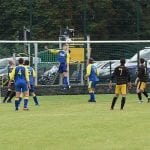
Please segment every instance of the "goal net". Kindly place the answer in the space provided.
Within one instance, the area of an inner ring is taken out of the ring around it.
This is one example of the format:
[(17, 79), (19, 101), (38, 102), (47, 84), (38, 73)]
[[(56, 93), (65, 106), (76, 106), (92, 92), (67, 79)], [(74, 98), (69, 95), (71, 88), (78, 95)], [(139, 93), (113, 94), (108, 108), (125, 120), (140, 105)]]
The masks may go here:
[[(150, 40), (145, 41), (68, 41), (70, 49), (70, 61), (68, 65), (68, 75), (70, 84), (74, 85), (75, 84), (82, 85), (85, 83), (84, 78), (87, 63), (89, 58), (91, 57), (95, 60), (95, 64), (100, 74), (100, 83), (108, 83), (111, 75), (114, 70), (114, 68), (118, 66), (121, 58), (126, 58), (126, 65), (129, 69), (131, 76), (132, 81), (134, 81), (136, 76), (136, 72), (138, 67), (140, 57), (146, 59), (146, 64), (148, 73), (150, 73)], [(62, 44), (66, 42), (63, 41), (0, 41), (0, 76), (3, 76), (3, 79), (7, 78), (8, 72), (7, 74), (8, 61), (11, 59), (15, 61), (17, 66), (17, 62), (20, 57), (30, 60), (31, 64), (35, 69), (37, 73), (36, 85), (61, 85), (61, 79), (58, 73), (59, 62), (57, 60), (57, 55), (50, 52), (48, 49), (58, 50), (62, 49)]]

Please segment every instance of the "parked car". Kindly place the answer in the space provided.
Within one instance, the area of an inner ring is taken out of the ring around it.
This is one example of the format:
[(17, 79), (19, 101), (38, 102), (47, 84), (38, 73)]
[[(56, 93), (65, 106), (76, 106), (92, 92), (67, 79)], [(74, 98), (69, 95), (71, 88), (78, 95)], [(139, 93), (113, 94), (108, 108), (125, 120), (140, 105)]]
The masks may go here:
[[(100, 74), (100, 81), (106, 82), (110, 77), (110, 76), (116, 67), (120, 65), (120, 60), (108, 60), (106, 61), (102, 61), (95, 64), (96, 65), (98, 70)], [(134, 56), (129, 59), (126, 59), (126, 63), (125, 66), (128, 67), (129, 71), (131, 75), (131, 80), (134, 81), (136, 77), (137, 71), (137, 65), (138, 67), (137, 61), (138, 57), (137, 52)], [(150, 47), (145, 47), (144, 49), (140, 50), (139, 55), (140, 58), (144, 58), (147, 62), (147, 71), (150, 76)], [(110, 61), (111, 63), (111, 68), (110, 65)]]
[[(8, 73), (8, 65), (10, 60), (14, 61), (12, 60), (14, 60), (13, 57), (9, 57), (11, 58), (6, 58), (0, 59), (0, 75), (7, 75)], [(20, 57), (17, 57), (15, 58), (16, 62), (14, 63), (18, 64), (18, 61)], [(28, 57), (21, 57), (25, 60), (28, 60), (30, 58)], [(35, 64), (35, 57), (33, 57), (33, 64)], [(38, 62), (40, 62), (40, 58), (38, 58)]]

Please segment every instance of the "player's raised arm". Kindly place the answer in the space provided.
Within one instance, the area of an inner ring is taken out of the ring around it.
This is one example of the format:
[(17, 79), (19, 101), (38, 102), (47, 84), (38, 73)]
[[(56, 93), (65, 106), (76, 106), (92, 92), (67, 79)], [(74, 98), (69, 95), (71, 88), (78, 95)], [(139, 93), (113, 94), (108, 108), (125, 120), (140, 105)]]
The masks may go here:
[(53, 49), (49, 49), (46, 45), (44, 48), (50, 52), (54, 54), (58, 54), (60, 51), (61, 50)]
[(61, 51), (59, 50), (53, 49), (49, 49), (50, 52), (54, 54), (57, 54)]

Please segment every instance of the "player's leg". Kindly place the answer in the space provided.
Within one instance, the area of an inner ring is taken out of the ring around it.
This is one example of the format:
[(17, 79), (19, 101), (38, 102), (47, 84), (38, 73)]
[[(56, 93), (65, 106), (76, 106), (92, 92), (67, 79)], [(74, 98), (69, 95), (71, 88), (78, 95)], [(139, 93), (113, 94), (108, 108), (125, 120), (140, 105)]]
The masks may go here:
[(29, 91), (25, 91), (23, 92), (24, 100), (24, 105), (23, 110), (28, 110), (28, 105), (29, 95)]
[(35, 93), (33, 93), (35, 92), (31, 93), (33, 97), (33, 99), (35, 103), (36, 106), (40, 105), (39, 104), (38, 99)]
[(64, 88), (68, 88), (69, 84), (68, 83), (68, 73), (67, 72), (63, 72), (63, 84)]
[(34, 86), (35, 85), (29, 85), (32, 87), (28, 90), (30, 91), (28, 92), (32, 94), (35, 105), (39, 106), (37, 105), (39, 105), (38, 99), (34, 91), (35, 91)]
[(121, 108), (119, 109), (123, 110), (124, 107), (126, 102), (126, 94), (127, 88), (126, 84), (122, 84), (124, 85), (121, 85), (121, 89), (122, 97), (121, 104)]
[(96, 102), (95, 93), (96, 83), (98, 82), (94, 81), (92, 83), (92, 101), (95, 102)]
[(138, 96), (139, 103), (142, 103), (142, 93), (141, 95), (142, 91), (142, 85), (141, 87), (142, 83), (143, 82), (138, 82), (136, 91)]
[(19, 100), (20, 94), (19, 90), (16, 91), (15, 104), (15, 110), (18, 111), (19, 109)]
[(23, 98), (23, 93), (21, 92), (19, 99), (19, 106)]
[(89, 81), (88, 84), (88, 90), (90, 97), (88, 101), (88, 102), (92, 102), (92, 89), (91, 84), (92, 86), (92, 81)]
[[(60, 63), (58, 71), (63, 85), (64, 87), (64, 80), (63, 69), (63, 65), (61, 64)], [(63, 89), (64, 89), (64, 88), (63, 87)]]
[(15, 90), (15, 86), (14, 82), (12, 82), (10, 88), (11, 92), (8, 100), (7, 99), (7, 103), (11, 103), (12, 98), (16, 95)]
[(115, 90), (115, 95), (112, 100), (111, 106), (111, 110), (113, 110), (119, 95), (120, 91), (120, 85), (116, 85)]
[(63, 84), (64, 88), (70, 89), (69, 88), (68, 76), (67, 65), (68, 64), (62, 64), (62, 68), (63, 76)]
[(24, 99), (24, 105), (23, 110), (28, 110), (28, 105), (29, 95), (29, 91), (27, 83), (23, 83), (22, 87), (22, 91)]
[(8, 90), (3, 100), (3, 103), (5, 103), (11, 93), (11, 89), (8, 89)]
[(16, 82), (15, 85), (16, 96), (15, 97), (15, 110), (18, 111), (19, 109), (19, 98), (21, 93), (21, 89), (20, 82)]
[(95, 94), (95, 89), (93, 85), (95, 84), (91, 81), (89, 81), (88, 84), (88, 90), (90, 97), (89, 101), (87, 102), (96, 102), (95, 99), (95, 95), (94, 92)]
[(11, 102), (12, 98), (16, 95), (16, 92), (13, 90), (10, 95), (9, 100), (8, 98), (7, 103), (11, 103), (12, 101)]
[(143, 83), (141, 87), (142, 87), (143, 91), (142, 89), (143, 92), (142, 92), (145, 97), (147, 98), (148, 102), (150, 102), (150, 97), (148, 95), (147, 91), (145, 90), (146, 88), (146, 83), (145, 82), (141, 82)]

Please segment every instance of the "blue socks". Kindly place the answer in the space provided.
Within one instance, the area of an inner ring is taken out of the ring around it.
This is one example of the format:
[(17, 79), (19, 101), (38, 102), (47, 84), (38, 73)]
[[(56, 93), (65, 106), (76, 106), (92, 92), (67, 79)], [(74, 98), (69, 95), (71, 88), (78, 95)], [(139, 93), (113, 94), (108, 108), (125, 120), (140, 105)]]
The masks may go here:
[(63, 83), (64, 87), (67, 87), (68, 85), (68, 81), (67, 77), (63, 77)]
[(28, 106), (28, 99), (24, 99), (24, 108), (27, 108)]
[(89, 93), (90, 95), (90, 99), (91, 101), (95, 101), (95, 94), (93, 93)]
[(15, 110), (18, 111), (19, 110), (18, 106), (19, 108), (19, 101), (17, 100), (15, 100)]

